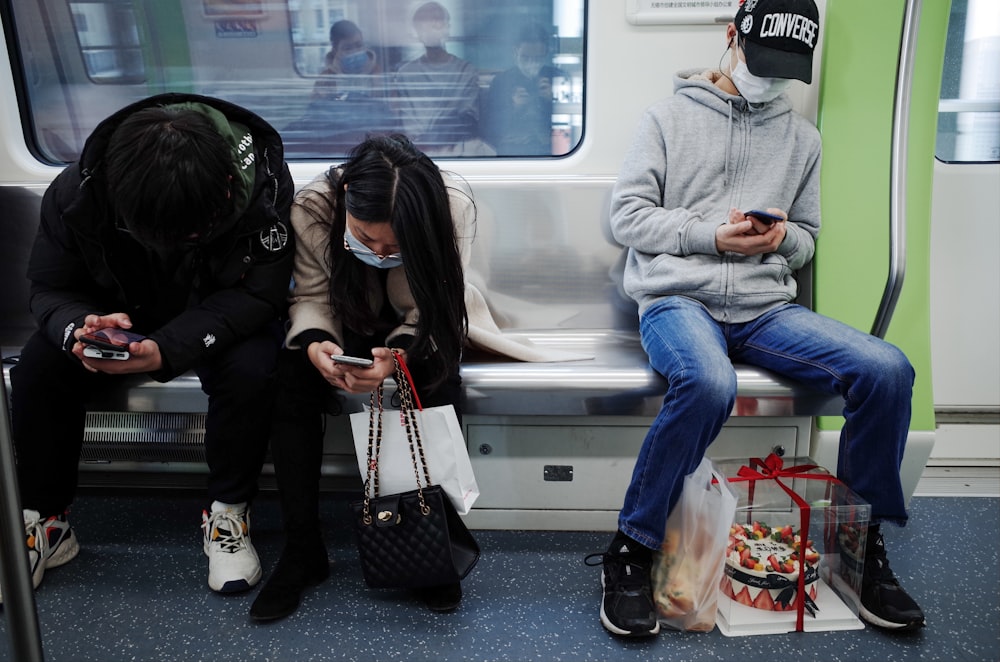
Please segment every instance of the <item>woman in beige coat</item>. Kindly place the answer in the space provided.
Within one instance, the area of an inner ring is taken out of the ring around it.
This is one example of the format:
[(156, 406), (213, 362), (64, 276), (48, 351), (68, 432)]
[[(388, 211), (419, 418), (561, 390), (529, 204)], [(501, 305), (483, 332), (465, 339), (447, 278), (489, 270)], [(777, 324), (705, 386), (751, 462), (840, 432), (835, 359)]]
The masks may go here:
[[(330, 572), (319, 524), (318, 500), (323, 438), (323, 414), (337, 412), (336, 388), (351, 393), (370, 393), (395, 370), (390, 348), (402, 350), (424, 407), (452, 404), (461, 415), (459, 363), (468, 325), (461, 254), (455, 220), (475, 213), (471, 198), (447, 184), (436, 165), (401, 135), (371, 137), (354, 149), (348, 162), (325, 173), (299, 191), (290, 216), (297, 240), (289, 328), (279, 367), (279, 394), (272, 437), (272, 453), (284, 520), (286, 543), (277, 567), (251, 607), (251, 617), (264, 622), (293, 614), (306, 587), (323, 582)], [(420, 590), (419, 595), (431, 610), (446, 611), (456, 609), (462, 596), (460, 583)], [(371, 359), (369, 368), (337, 363), (332, 357), (342, 355)]]

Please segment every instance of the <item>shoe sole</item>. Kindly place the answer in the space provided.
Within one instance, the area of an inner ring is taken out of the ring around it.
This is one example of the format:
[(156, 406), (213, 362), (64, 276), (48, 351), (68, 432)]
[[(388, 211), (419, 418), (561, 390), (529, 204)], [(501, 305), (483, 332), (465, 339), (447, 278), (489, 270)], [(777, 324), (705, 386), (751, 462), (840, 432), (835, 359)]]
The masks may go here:
[[(658, 619), (653, 629), (635, 632), (621, 629), (613, 624), (607, 616), (605, 610), (603, 596), (602, 597), (600, 615), (601, 621), (606, 630), (616, 635), (628, 637), (645, 637), (654, 636), (658, 634), (660, 630), (660, 624)], [(606, 589), (605, 581), (605, 577), (602, 570), (601, 579), (602, 589)]]
[(879, 617), (860, 604), (859, 615), (863, 620), (872, 625), (885, 629), (900, 632), (915, 630), (925, 626), (925, 619), (916, 620), (904, 623), (891, 622)]
[(215, 592), (223, 594), (241, 593), (249, 590), (255, 586), (262, 578), (262, 570), (257, 553), (249, 539), (247, 540), (248, 550), (252, 555), (256, 562), (256, 568), (251, 576), (247, 578), (232, 579), (219, 583), (218, 580), (213, 581), (211, 566), (211, 559), (210, 546), (207, 542), (203, 543), (203, 553), (210, 559), (209, 568), (208, 584), (209, 588)]
[(260, 623), (268, 623), (286, 618), (295, 613), (298, 609), (301, 603), (297, 603), (292, 609), (283, 611), (266, 614), (257, 614), (251, 608), (250, 617), (253, 622)]
[(254, 575), (247, 579), (237, 579), (227, 581), (217, 586), (209, 582), (209, 586), (214, 592), (225, 594), (239, 593), (247, 591), (254, 587), (260, 580), (262, 576), (262, 570), (258, 567)]

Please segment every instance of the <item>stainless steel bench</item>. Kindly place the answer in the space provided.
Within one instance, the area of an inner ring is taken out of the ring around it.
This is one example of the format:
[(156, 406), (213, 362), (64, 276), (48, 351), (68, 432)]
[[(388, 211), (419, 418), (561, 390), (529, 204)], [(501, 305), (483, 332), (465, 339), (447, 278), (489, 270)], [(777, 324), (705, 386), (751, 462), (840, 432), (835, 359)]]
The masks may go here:
[[(540, 345), (594, 356), (591, 360), (530, 364), (471, 352), (461, 369), (466, 398), (463, 424), (482, 494), (469, 520), (473, 526), (496, 528), (611, 528), (636, 453), (665, 393), (665, 380), (651, 369), (639, 342), (635, 314), (615, 291), (609, 275), (620, 252), (595, 226), (593, 233), (576, 235), (558, 253), (559, 265), (546, 252), (527, 260), (520, 244), (524, 226), (538, 227), (538, 219), (525, 214), (538, 192), (476, 183), (479, 222), (475, 259), (493, 269), (483, 284), (499, 294), (520, 324), (507, 332)], [(81, 460), (81, 484), (121, 487), (202, 485), (205, 472), (203, 442), (206, 398), (195, 375), (189, 373), (163, 385), (137, 376), (90, 405)], [(732, 417), (710, 452), (718, 456), (755, 455), (779, 446), (794, 454), (809, 454), (814, 417), (840, 413), (841, 399), (825, 396), (751, 366), (737, 365), (738, 394)], [(43, 188), (0, 187), (0, 200), (9, 211), (1, 221), (7, 242), (0, 244), (0, 313), (0, 344), (4, 357), (15, 357), (34, 327), (27, 310), (28, 286), (24, 276)], [(360, 486), (347, 416), (328, 417), (323, 473), (330, 488)], [(585, 209), (605, 208), (611, 182), (597, 179), (566, 194)], [(367, 397), (344, 397), (344, 412), (360, 411)], [(518, 223), (490, 223), (493, 218), (516, 218)], [(271, 481), (271, 468), (266, 465), (262, 480)], [(9, 364), (4, 364), (4, 377), (9, 387)]]

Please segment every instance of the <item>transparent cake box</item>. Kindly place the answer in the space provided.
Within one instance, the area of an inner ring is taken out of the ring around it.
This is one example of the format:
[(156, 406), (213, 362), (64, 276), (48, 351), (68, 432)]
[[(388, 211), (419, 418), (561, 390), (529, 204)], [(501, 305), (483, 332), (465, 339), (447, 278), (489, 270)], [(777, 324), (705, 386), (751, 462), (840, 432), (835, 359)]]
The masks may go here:
[(720, 582), (717, 625), (725, 636), (736, 636), (791, 632), (799, 629), (799, 615), (801, 611), (801, 630), (806, 632), (859, 629), (865, 627), (858, 617), (866, 533), (870, 517), (870, 505), (823, 468), (817, 466), (808, 458), (781, 458), (773, 455), (762, 460), (748, 458), (717, 460), (716, 464), (738, 496), (734, 526), (765, 526), (769, 535), (752, 533), (751, 537), (761, 535), (763, 541), (746, 544), (758, 552), (765, 553), (791, 541), (787, 527), (801, 537), (803, 509), (801, 503), (808, 505), (808, 540), (819, 557), (813, 571), (807, 562), (805, 594), (815, 591), (814, 608), (800, 599), (797, 567), (793, 572), (779, 573), (763, 558), (764, 568), (754, 570), (739, 564), (736, 557), (728, 564)]

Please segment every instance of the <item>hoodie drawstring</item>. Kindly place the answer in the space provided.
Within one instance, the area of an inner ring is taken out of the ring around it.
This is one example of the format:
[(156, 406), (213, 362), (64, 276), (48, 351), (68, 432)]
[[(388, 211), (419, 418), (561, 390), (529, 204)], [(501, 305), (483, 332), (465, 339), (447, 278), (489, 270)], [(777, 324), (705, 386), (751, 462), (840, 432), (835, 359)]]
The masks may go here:
[(724, 168), (724, 185), (728, 188), (730, 184), (728, 176), (731, 151), (733, 127), (733, 101), (729, 99), (728, 104), (729, 109), (728, 126), (728, 130), (729, 134), (726, 143), (726, 150)]

